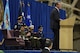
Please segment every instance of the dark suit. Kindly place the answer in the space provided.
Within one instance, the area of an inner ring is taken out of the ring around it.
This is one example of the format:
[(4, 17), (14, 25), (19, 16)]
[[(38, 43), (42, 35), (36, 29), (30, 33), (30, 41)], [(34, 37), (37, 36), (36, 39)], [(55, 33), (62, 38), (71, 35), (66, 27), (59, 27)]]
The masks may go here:
[(45, 38), (44, 37), (44, 36), (43, 32), (37, 32), (36, 35), (37, 33), (37, 37)]
[(50, 27), (54, 33), (54, 37), (53, 44), (53, 49), (54, 49), (58, 50), (59, 48), (59, 35), (60, 23), (60, 16), (59, 12), (55, 7), (52, 11), (50, 18)]
[(48, 49), (43, 49), (41, 53), (50, 53)]

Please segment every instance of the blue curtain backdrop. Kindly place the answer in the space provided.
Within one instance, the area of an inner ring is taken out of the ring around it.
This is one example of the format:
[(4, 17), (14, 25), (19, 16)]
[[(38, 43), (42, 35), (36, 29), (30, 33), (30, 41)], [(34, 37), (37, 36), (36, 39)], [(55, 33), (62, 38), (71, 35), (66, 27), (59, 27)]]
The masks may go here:
[[(37, 32), (38, 26), (41, 25), (44, 27), (44, 31), (43, 31), (45, 38), (48, 38), (53, 39), (53, 33), (50, 28), (50, 13), (53, 8), (54, 7), (47, 6), (47, 4), (43, 4), (43, 3), (36, 2), (33, 0), (24, 0), (25, 8), (25, 17), (27, 14), (27, 5), (28, 1), (30, 4), (30, 8), (31, 12), (30, 10), (31, 14), (31, 18), (32, 22), (35, 27), (34, 31)], [(19, 8), (20, 3), (19, 5), (19, 0), (9, 0), (10, 14), (11, 25), (11, 29), (13, 29), (15, 24), (17, 21)], [(6, 0), (3, 0), (4, 5), (5, 7), (6, 1)], [(62, 13), (63, 13), (63, 12), (62, 11)]]
[(50, 20), (50, 11), (53, 9), (50, 7), (46, 5), (48, 4), (45, 4), (37, 2), (31, 2), (31, 15), (32, 21), (35, 26), (35, 31), (37, 31), (39, 25), (42, 25), (44, 28), (43, 32), (45, 37), (45, 38), (49, 38), (53, 39), (53, 33), (50, 29), (50, 24), (49, 26), (50, 22), (49, 24)]

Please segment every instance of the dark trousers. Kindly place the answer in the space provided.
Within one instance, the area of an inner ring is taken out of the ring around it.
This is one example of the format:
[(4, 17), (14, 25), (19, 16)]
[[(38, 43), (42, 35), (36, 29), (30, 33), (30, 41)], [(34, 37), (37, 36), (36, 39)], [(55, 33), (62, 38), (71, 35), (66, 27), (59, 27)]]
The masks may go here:
[(46, 39), (44, 38), (43, 38), (39, 40), (41, 45), (40, 46), (41, 49), (44, 49), (45, 45), (45, 43)]
[(52, 49), (59, 50), (59, 29), (53, 29), (54, 34), (53, 45)]

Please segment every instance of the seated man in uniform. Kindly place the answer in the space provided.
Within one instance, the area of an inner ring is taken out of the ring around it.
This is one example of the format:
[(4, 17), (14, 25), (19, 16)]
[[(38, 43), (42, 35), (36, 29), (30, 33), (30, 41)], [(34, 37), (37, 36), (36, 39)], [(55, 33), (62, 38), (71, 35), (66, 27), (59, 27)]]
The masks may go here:
[(38, 30), (37, 34), (38, 38), (41, 38), (39, 39), (40, 43), (40, 48), (43, 49), (45, 45), (44, 44), (46, 39), (44, 37), (43, 30), (43, 26), (41, 24), (38, 28)]
[(17, 20), (19, 21), (15, 24), (14, 29), (16, 30), (20, 30), (21, 26), (21, 25), (25, 25), (22, 21), (22, 16), (19, 16)]
[(44, 38), (42, 37), (44, 37), (43, 30), (43, 26), (39, 26), (38, 28), (38, 32), (37, 33), (38, 37)]
[[(29, 38), (31, 35), (32, 34), (28, 31), (28, 27), (25, 25), (21, 25), (20, 31), (18, 32), (20, 32), (20, 36), (25, 40), (25, 38)], [(27, 28), (26, 29), (26, 27), (27, 27)]]

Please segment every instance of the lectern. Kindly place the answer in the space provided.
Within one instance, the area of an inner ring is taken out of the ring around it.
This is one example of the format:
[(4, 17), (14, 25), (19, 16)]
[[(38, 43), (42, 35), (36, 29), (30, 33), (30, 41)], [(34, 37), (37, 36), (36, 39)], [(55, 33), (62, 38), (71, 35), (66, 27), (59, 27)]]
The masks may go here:
[(75, 22), (76, 17), (75, 16), (73, 17), (68, 18), (64, 20), (61, 20), (60, 23), (60, 37), (59, 44), (59, 48), (63, 50), (73, 50), (73, 29)]

